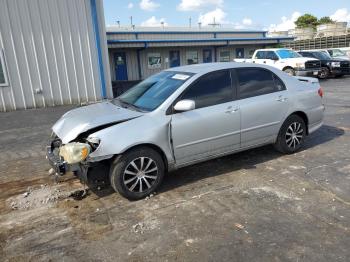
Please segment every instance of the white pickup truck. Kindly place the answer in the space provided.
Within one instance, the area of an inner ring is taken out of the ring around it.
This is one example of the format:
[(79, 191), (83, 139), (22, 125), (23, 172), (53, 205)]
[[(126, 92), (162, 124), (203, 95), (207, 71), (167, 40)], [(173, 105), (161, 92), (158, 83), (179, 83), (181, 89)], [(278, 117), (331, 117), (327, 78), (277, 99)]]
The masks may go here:
[(259, 49), (254, 52), (252, 59), (236, 59), (233, 61), (239, 62), (256, 63), (269, 65), (277, 68), (291, 75), (296, 76), (312, 76), (317, 77), (321, 68), (321, 63), (318, 59), (301, 57), (301, 55), (294, 51), (290, 49), (280, 48), (276, 48), (272, 49)]

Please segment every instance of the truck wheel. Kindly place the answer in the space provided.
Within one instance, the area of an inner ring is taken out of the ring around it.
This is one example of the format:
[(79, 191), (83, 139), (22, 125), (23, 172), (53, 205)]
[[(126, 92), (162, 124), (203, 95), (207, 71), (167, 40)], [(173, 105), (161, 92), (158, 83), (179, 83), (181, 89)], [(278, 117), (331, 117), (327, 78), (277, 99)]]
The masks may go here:
[(111, 185), (115, 191), (119, 192), (121, 195), (130, 200), (136, 200), (144, 198), (156, 190), (161, 183), (164, 176), (164, 163), (160, 154), (151, 148), (147, 147), (140, 147), (131, 150), (115, 158), (110, 167), (110, 179)]
[(292, 68), (287, 68), (283, 70), (284, 72), (292, 76), (293, 76), (297, 75), (295, 74), (295, 70)]
[(274, 145), (275, 149), (283, 153), (288, 154), (294, 153), (300, 149), (304, 141), (306, 134), (306, 126), (304, 120), (300, 117), (296, 115), (290, 115), (285, 121), (280, 129), (277, 139)]
[(330, 73), (329, 69), (326, 67), (322, 67), (320, 72), (319, 73), (319, 78), (321, 79), (325, 79), (329, 77)]

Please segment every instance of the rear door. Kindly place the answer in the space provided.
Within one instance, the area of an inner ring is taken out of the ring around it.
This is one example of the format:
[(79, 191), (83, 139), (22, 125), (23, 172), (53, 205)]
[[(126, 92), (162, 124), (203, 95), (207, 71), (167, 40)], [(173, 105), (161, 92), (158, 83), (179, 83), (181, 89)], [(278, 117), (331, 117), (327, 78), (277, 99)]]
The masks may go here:
[(276, 136), (278, 134), (281, 123), (284, 119), (287, 113), (289, 105), (288, 97), (288, 93), (283, 82), (273, 73), (269, 70), (261, 68), (239, 68), (235, 70), (237, 78), (239, 105), (241, 113), (241, 146), (244, 148), (272, 141)]
[(195, 101), (195, 109), (187, 112), (172, 112), (171, 128), (175, 159), (178, 166), (195, 161), (222, 154), (223, 153), (232, 151), (240, 147), (240, 117), (238, 103), (235, 99), (236, 93), (232, 86), (231, 75), (231, 70), (222, 70), (209, 73), (201, 77), (186, 89), (182, 95), (177, 100), (189, 99)]
[(255, 63), (264, 64), (266, 63), (266, 55), (267, 51), (257, 51), (256, 55), (255, 56), (254, 61)]

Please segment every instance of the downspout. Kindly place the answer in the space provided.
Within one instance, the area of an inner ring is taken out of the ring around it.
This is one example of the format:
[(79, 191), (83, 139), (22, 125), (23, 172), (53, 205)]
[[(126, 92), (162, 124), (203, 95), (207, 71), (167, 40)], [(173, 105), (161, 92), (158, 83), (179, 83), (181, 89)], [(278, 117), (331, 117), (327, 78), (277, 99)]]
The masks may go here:
[(136, 50), (137, 52), (137, 56), (138, 70), (139, 80), (142, 80), (141, 64), (140, 52), (143, 50), (145, 50), (147, 47), (147, 43), (145, 41), (144, 46), (143, 48), (140, 48)]
[(96, 0), (90, 0), (92, 22), (95, 35), (95, 43), (97, 51), (99, 69), (99, 73), (101, 85), (101, 93), (102, 99), (103, 99), (107, 98), (106, 91), (106, 83), (104, 70), (103, 61), (102, 56), (103, 58), (100, 37), (100, 33), (98, 19), (97, 11)]

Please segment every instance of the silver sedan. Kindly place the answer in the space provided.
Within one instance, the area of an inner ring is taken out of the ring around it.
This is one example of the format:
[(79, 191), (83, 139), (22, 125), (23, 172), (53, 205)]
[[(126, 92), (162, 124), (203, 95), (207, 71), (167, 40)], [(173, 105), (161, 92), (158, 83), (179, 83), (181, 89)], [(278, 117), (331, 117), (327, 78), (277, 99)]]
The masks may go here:
[(47, 156), (55, 174), (62, 175), (69, 171), (73, 171), (86, 181), (96, 178), (96, 170), (100, 170), (97, 176), (107, 176), (113, 188), (126, 198), (134, 200), (143, 198), (156, 190), (161, 183), (165, 172), (217, 157), (272, 143), (278, 151), (285, 153), (294, 153), (300, 149), (306, 136), (318, 129), (323, 123), (324, 106), (322, 101), (323, 93), (317, 79), (290, 76), (281, 71), (265, 65), (234, 63), (213, 63), (186, 66), (168, 69), (146, 79), (115, 99), (71, 110), (61, 117), (53, 127), (53, 138), (47, 150)]

